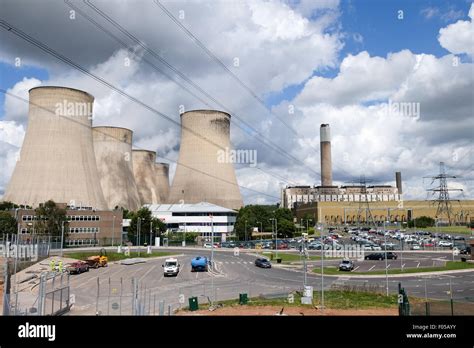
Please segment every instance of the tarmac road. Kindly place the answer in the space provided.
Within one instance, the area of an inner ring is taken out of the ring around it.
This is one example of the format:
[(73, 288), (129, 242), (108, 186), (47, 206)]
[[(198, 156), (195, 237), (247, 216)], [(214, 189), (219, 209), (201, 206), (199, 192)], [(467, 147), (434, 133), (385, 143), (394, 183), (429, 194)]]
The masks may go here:
[[(83, 274), (70, 276), (71, 294), (75, 294), (75, 305), (69, 315), (76, 315), (115, 314), (132, 314), (133, 301), (132, 294), (132, 279), (136, 278), (138, 293), (145, 313), (159, 314), (160, 301), (164, 301), (164, 311), (168, 311), (168, 304), (174, 309), (180, 306), (179, 295), (184, 295), (185, 303), (181, 306), (187, 306), (189, 297), (197, 296), (199, 303), (205, 303), (209, 300), (237, 299), (240, 293), (247, 293), (250, 298), (262, 294), (285, 294), (291, 291), (302, 289), (304, 276), (302, 271), (287, 269), (276, 266), (270, 269), (263, 269), (254, 266), (255, 257), (254, 250), (241, 251), (236, 257), (231, 250), (218, 249), (214, 251), (215, 271), (205, 272), (191, 272), (190, 265), (191, 259), (198, 255), (210, 257), (211, 251), (207, 249), (185, 248), (166, 248), (167, 251), (176, 252), (181, 268), (177, 277), (163, 277), (162, 265), (165, 258), (147, 259), (145, 263), (131, 265), (111, 264), (105, 268), (93, 269)], [(387, 280), (390, 293), (397, 293), (399, 281), (410, 296), (425, 297), (425, 287), (427, 297), (434, 299), (450, 299), (449, 291), (451, 286), (453, 300), (474, 302), (474, 271), (444, 275), (403, 276)], [(332, 285), (375, 286), (385, 289), (387, 283), (384, 275), (377, 278), (352, 278), (343, 274), (337, 277), (325, 276), (324, 281), (324, 289), (330, 289)], [(432, 266), (434, 260), (451, 259), (451, 254), (437, 252), (433, 253), (405, 252), (404, 261), (412, 267), (413, 262), (427, 266)], [(321, 275), (307, 273), (307, 284), (318, 290), (321, 286)], [(363, 261), (362, 266), (373, 264), (385, 268), (385, 261)], [(395, 265), (400, 266), (400, 260), (388, 260)]]

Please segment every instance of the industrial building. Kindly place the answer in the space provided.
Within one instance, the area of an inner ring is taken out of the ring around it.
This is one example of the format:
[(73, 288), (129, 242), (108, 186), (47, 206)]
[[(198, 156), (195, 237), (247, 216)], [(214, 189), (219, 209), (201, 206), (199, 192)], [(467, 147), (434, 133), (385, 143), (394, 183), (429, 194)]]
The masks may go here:
[(233, 163), (218, 161), (218, 152), (231, 148), (230, 141), (230, 115), (224, 112), (212, 110), (196, 110), (181, 113), (181, 140), (179, 158), (169, 197), (169, 203), (194, 203), (207, 202), (230, 209), (239, 209), (243, 204), (234, 169)]
[(132, 140), (133, 132), (128, 129), (117, 127), (102, 127), (93, 127), (93, 138), (96, 161), (100, 179), (101, 186), (108, 209), (112, 210), (117, 207), (133, 211), (137, 210), (140, 206), (140, 202), (137, 187), (133, 173), (132, 158)]
[(320, 129), (321, 171), (321, 186), (287, 186), (281, 189), (281, 201), (280, 206), (284, 208), (295, 209), (300, 205), (318, 202), (359, 202), (363, 201), (376, 202), (380, 201), (385, 202), (402, 201), (402, 188), (401, 173), (396, 171), (396, 187), (388, 185), (377, 185), (369, 186), (361, 185), (333, 186), (332, 175), (331, 136), (329, 124), (321, 124)]
[[(123, 215), (122, 210), (96, 210), (85, 208), (75, 208), (61, 204), (57, 204), (59, 208), (66, 209), (66, 215), (67, 221), (64, 225), (65, 244), (72, 247), (120, 244), (122, 240), (122, 223)], [(19, 231), (23, 239), (26, 240), (37, 233), (37, 224), (39, 217), (35, 215), (34, 209), (20, 209), (9, 211), (13, 214), (17, 215), (19, 224)], [(54, 241), (59, 243), (59, 240)]]
[(181, 233), (192, 232), (198, 233), (207, 240), (211, 235), (213, 229), (214, 233), (215, 241), (225, 241), (227, 237), (233, 232), (237, 214), (234, 210), (204, 202), (194, 204), (157, 204), (145, 205), (152, 213), (153, 217), (158, 218), (164, 222), (167, 226), (168, 231)]
[[(380, 225), (385, 221), (402, 224), (421, 216), (428, 216), (436, 219), (437, 205), (430, 201), (414, 200), (407, 201), (375, 201), (367, 203), (363, 202), (349, 201), (339, 202), (323, 201), (307, 203), (295, 204), (292, 210), (296, 219), (311, 217), (313, 221), (330, 225), (353, 224), (361, 223), (361, 224), (374, 222)], [(464, 200), (464, 201), (451, 204), (454, 217), (454, 222), (462, 224), (469, 224), (474, 218), (474, 200)], [(442, 219), (439, 219), (439, 223), (442, 223)]]
[(87, 207), (103, 210), (107, 208), (99, 179), (94, 150), (92, 132), (92, 109), (94, 97), (84, 91), (63, 87), (36, 87), (29, 90), (29, 105), (28, 124), (20, 155), (4, 196), (4, 200), (35, 207), (49, 200), (57, 202), (66, 202), (72, 205)]

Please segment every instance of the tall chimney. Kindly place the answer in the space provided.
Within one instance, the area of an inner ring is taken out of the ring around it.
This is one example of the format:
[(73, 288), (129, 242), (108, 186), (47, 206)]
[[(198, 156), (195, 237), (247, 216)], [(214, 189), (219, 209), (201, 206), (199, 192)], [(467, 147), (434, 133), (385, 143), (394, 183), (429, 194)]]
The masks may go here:
[(396, 177), (396, 186), (398, 190), (398, 194), (402, 194), (402, 183), (401, 172), (397, 172), (395, 173)]
[(320, 144), (321, 150), (320, 148), (321, 156), (321, 186), (333, 186), (332, 179), (332, 163), (331, 156), (330, 129), (329, 124), (321, 124), (320, 129)]

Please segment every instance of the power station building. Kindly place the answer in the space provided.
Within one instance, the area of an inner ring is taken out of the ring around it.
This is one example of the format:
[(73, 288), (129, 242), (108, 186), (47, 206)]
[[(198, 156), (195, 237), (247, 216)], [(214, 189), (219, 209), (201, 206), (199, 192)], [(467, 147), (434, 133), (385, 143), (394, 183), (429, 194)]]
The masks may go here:
[(243, 204), (233, 165), (228, 161), (219, 161), (219, 153), (230, 149), (230, 115), (224, 112), (212, 110), (196, 110), (181, 113), (181, 141), (179, 158), (169, 197), (169, 203), (183, 203), (188, 204), (207, 202), (230, 209), (239, 209)]
[(137, 210), (140, 206), (140, 202), (137, 187), (133, 173), (132, 158), (132, 140), (133, 132), (128, 129), (117, 127), (102, 127), (93, 127), (93, 135), (95, 155), (100, 178), (100, 182), (108, 209), (112, 210), (117, 207), (133, 211)]
[(158, 192), (158, 203), (167, 203), (168, 201), (170, 189), (169, 176), (169, 164), (165, 163), (155, 163), (155, 173), (156, 185)]
[(28, 124), (20, 155), (5, 194), (4, 200), (35, 207), (51, 199), (57, 202), (103, 210), (107, 208), (101, 186), (95, 157), (92, 132), (92, 113), (94, 97), (84, 91), (63, 87), (36, 87), (29, 90), (29, 105)]
[(365, 201), (374, 202), (383, 201), (381, 202), (398, 201), (402, 200), (402, 188), (401, 173), (396, 171), (396, 187), (385, 185), (363, 186), (363, 185), (337, 186), (333, 186), (332, 175), (331, 134), (329, 124), (321, 124), (320, 128), (321, 174), (321, 186), (287, 186), (281, 190), (281, 201), (280, 206), (284, 208), (293, 209), (302, 204), (310, 204), (316, 202), (360, 202)]
[(156, 173), (155, 168), (156, 154), (154, 151), (144, 150), (132, 150), (132, 159), (134, 176), (137, 187), (141, 205), (148, 204), (157, 204), (159, 200), (159, 195), (156, 183)]

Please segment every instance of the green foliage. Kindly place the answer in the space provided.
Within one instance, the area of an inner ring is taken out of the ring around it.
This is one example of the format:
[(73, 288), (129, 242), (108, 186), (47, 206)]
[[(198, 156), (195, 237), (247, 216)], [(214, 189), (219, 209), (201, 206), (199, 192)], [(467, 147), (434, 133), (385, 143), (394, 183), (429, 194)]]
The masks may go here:
[(39, 234), (47, 234), (53, 236), (61, 236), (62, 223), (64, 222), (65, 230), (65, 237), (67, 234), (67, 225), (66, 210), (58, 207), (54, 201), (50, 200), (43, 204), (35, 210), (35, 214), (38, 218), (38, 220), (35, 224), (35, 232)]
[[(151, 226), (152, 241), (155, 236), (159, 236), (166, 231), (166, 224), (160, 220), (152, 217), (151, 211), (148, 208), (144, 207), (135, 212), (128, 212), (129, 218), (131, 218), (130, 226), (128, 230), (128, 238), (134, 245), (147, 243), (150, 239), (150, 228)], [(139, 217), (140, 219), (140, 236), (138, 236), (138, 230), (137, 232)]]
[(249, 240), (253, 229), (253, 228), (257, 227), (260, 232), (263, 227), (263, 232), (272, 232), (272, 222), (270, 219), (277, 218), (278, 234), (279, 237), (286, 237), (284, 236), (292, 237), (295, 231), (292, 214), (290, 210), (285, 208), (278, 208), (272, 205), (271, 206), (265, 205), (250, 205), (243, 207), (239, 210), (235, 226), (235, 230), (239, 239), (244, 240), (246, 235)]
[(3, 201), (1, 202), (0, 203), (0, 211), (2, 211), (14, 209), (19, 207), (19, 206), (11, 202), (7, 201)]
[(191, 243), (195, 242), (197, 237), (201, 234), (200, 233), (187, 231), (186, 233), (182, 232), (170, 233), (168, 233), (167, 237), (170, 242), (183, 241), (184, 237), (186, 241), (186, 242)]
[(417, 227), (422, 228), (431, 227), (435, 225), (435, 219), (425, 216), (421, 216), (417, 218), (408, 222), (408, 227), (410, 228)]
[(9, 213), (5, 211), (0, 211), (0, 233), (3, 234), (12, 234), (17, 233), (17, 222), (15, 218)]

